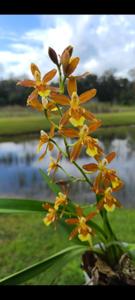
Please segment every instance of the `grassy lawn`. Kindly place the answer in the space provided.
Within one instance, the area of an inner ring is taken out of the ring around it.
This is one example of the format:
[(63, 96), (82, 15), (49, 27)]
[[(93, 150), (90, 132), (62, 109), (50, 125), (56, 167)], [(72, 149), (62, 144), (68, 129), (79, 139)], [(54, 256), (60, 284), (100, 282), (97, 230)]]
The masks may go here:
[(135, 111), (128, 111), (126, 112), (122, 112), (110, 113), (106, 113), (98, 114), (97, 117), (101, 119), (103, 122), (103, 126), (119, 126), (126, 125), (124, 126), (131, 125), (135, 124)]
[[(0, 279), (14, 272), (18, 271), (51, 255), (67, 246), (70, 246), (72, 242), (65, 239), (61, 232), (53, 229), (52, 227), (46, 228), (42, 221), (43, 217), (43, 213), (35, 213), (31, 214), (28, 213), (24, 214), (1, 214), (0, 217)], [(80, 257), (78, 257), (69, 263), (60, 271), (60, 274), (52, 283), (50, 275), (44, 276), (44, 273), (43, 273), (28, 281), (24, 284), (56, 284), (60, 285), (67, 284), (84, 284), (84, 277), (82, 272), (80, 268)], [(110, 214), (110, 219), (112, 223), (112, 226), (120, 240), (135, 243), (135, 221), (135, 209), (117, 209), (114, 213)]]
[[(41, 129), (48, 130), (49, 126), (49, 125), (45, 118), (44, 119), (44, 115), (38, 113), (36, 114), (29, 113), (31, 114), (22, 115), (19, 116), (9, 115), (7, 117), (1, 116), (0, 121), (0, 136), (11, 136), (19, 134), (38, 133)], [(135, 125), (135, 110), (131, 111), (123, 112), (108, 113), (104, 113), (96, 114), (97, 117), (103, 121), (103, 126), (120, 126)]]

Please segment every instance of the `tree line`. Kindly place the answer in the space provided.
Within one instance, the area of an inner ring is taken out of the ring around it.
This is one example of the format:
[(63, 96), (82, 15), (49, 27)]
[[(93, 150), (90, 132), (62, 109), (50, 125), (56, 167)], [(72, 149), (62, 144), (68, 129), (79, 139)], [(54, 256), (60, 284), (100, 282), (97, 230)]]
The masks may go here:
[[(80, 94), (88, 89), (93, 88), (97, 88), (97, 93), (96, 100), (100, 102), (109, 102), (110, 104), (114, 104), (135, 105), (135, 81), (133, 77), (131, 81), (127, 78), (116, 78), (112, 71), (106, 71), (102, 76), (98, 76), (94, 74), (91, 74), (82, 79), (78, 81), (77, 85), (78, 89), (78, 94)], [(26, 88), (16, 85), (17, 80), (12, 78), (7, 80), (0, 80), (0, 106), (13, 105), (17, 105), (26, 106), (26, 101), (28, 96), (32, 90), (31, 88)], [(56, 82), (51, 84), (55, 86), (59, 86)]]

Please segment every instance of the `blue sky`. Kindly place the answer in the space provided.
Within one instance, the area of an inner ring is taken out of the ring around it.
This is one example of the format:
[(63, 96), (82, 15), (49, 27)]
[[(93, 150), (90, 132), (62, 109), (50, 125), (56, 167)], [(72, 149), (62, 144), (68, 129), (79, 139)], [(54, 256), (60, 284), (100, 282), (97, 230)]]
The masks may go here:
[(87, 71), (101, 75), (106, 70), (115, 68), (117, 69), (116, 76), (127, 76), (129, 70), (135, 68), (135, 15), (0, 15), (0, 78), (7, 78), (11, 76), (18, 78), (21, 76), (30, 77), (31, 79), (30, 67), (30, 63), (33, 62), (37, 64), (43, 73), (54, 67), (47, 54), (49, 46), (53, 47), (60, 55), (64, 48), (70, 44), (74, 46), (74, 55), (80, 56), (81, 61), (76, 71), (77, 74)]

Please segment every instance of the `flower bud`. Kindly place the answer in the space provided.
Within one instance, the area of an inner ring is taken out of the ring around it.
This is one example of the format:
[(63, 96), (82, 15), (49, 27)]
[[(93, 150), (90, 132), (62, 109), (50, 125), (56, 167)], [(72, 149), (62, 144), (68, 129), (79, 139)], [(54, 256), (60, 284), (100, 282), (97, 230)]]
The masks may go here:
[(54, 49), (50, 47), (49, 46), (48, 53), (48, 54), (50, 58), (54, 63), (55, 64), (58, 66), (59, 64), (57, 55)]
[(68, 51), (69, 53), (70, 58), (72, 56), (73, 48), (70, 44), (68, 47), (66, 47), (64, 51)]
[(66, 74), (66, 71), (69, 64), (70, 56), (68, 51), (66, 51), (68, 50), (64, 51), (61, 57), (61, 62), (63, 69), (64, 74)]

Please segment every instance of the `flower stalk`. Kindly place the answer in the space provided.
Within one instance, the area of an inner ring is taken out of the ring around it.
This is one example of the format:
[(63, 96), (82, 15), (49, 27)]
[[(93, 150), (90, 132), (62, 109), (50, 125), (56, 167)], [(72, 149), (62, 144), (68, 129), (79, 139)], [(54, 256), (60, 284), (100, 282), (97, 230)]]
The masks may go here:
[[(82, 242), (86, 242), (91, 250), (95, 252), (93, 241), (96, 234), (99, 239), (100, 250), (106, 257), (109, 262), (112, 266), (117, 264), (123, 251), (118, 242), (118, 240), (112, 228), (108, 218), (108, 212), (113, 213), (114, 209), (122, 207), (120, 203), (113, 195), (113, 192), (117, 191), (124, 185), (115, 170), (107, 167), (115, 157), (117, 153), (113, 152), (106, 155), (100, 146), (97, 138), (93, 137), (93, 133), (102, 125), (102, 121), (97, 119), (95, 115), (84, 107), (83, 105), (94, 98), (97, 92), (95, 88), (86, 91), (79, 95), (77, 89), (77, 80), (82, 78), (84, 75), (78, 76), (72, 75), (80, 61), (79, 57), (72, 57), (73, 47), (70, 45), (64, 49), (61, 55), (57, 55), (54, 49), (50, 47), (48, 53), (51, 60), (57, 66), (57, 70), (53, 69), (47, 73), (42, 78), (39, 68), (35, 64), (31, 63), (31, 70), (34, 80), (23, 80), (17, 84), (27, 87), (33, 87), (33, 91), (29, 96), (27, 100), (27, 104), (41, 112), (43, 112), (50, 125), (50, 132), (46, 134), (45, 130), (41, 130), (39, 143), (37, 149), (39, 153), (45, 146), (45, 149), (39, 159), (45, 158), (48, 151), (52, 152), (55, 146), (58, 151), (58, 156), (56, 161), (50, 156), (51, 161), (48, 170), (49, 174), (53, 171), (52, 177), (55, 182), (54, 174), (60, 169), (66, 174), (72, 184), (80, 180), (89, 184), (90, 190), (95, 193), (96, 203), (93, 211), (89, 204), (89, 211), (86, 215), (82, 206), (72, 203), (72, 212), (67, 211), (71, 209), (71, 200), (68, 196), (68, 191), (65, 186), (65, 182), (61, 183), (61, 190), (56, 197), (53, 205), (47, 203), (44, 206), (46, 213), (43, 221), (46, 226), (48, 226), (59, 221), (64, 220), (66, 226), (71, 225), (74, 227), (69, 236), (69, 241), (76, 236)], [(69, 161), (81, 174), (82, 178), (76, 178), (67, 172), (60, 162), (63, 157)], [(86, 152), (86, 156), (88, 160), (87, 164), (80, 166), (77, 161), (83, 148)], [(55, 88), (47, 83), (54, 78), (58, 70), (59, 88)], [(55, 140), (56, 130), (59, 137), (62, 138), (65, 146), (63, 150)], [(92, 219), (99, 215), (101, 216), (103, 223), (103, 228), (97, 224)], [(67, 138), (75, 139), (75, 142), (68, 145)], [(94, 180), (87, 177), (92, 173), (96, 173)], [(65, 95), (65, 81), (67, 84), (68, 95)], [(54, 121), (57, 116), (58, 124)]]

